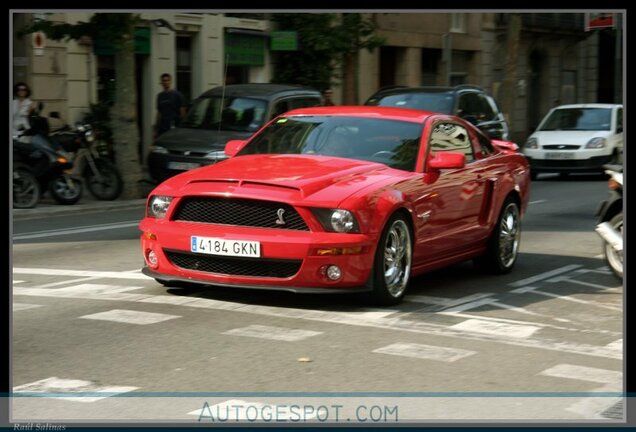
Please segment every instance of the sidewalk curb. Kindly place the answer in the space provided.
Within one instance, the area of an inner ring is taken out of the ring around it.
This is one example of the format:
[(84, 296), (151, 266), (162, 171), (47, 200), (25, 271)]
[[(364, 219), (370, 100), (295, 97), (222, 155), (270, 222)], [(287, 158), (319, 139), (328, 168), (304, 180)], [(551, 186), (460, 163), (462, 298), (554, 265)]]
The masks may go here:
[(114, 210), (143, 209), (147, 199), (143, 199), (115, 201), (94, 201), (86, 204), (64, 205), (44, 205), (40, 204), (36, 207), (31, 209), (12, 209), (13, 220), (24, 220), (42, 218), (50, 216), (57, 216), (73, 214), (98, 212)]

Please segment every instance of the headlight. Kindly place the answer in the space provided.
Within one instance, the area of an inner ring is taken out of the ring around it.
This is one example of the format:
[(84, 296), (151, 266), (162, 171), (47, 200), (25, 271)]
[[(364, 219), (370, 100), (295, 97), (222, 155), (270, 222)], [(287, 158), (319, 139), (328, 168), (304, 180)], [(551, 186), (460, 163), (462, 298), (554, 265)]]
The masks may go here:
[(599, 137), (595, 137), (597, 138), (593, 138), (586, 144), (585, 148), (590, 149), (596, 149), (605, 147), (606, 143), (606, 142), (605, 138)]
[(150, 151), (154, 153), (163, 154), (168, 154), (168, 150), (166, 148), (159, 146), (151, 146)]
[(359, 226), (353, 214), (349, 210), (335, 209), (311, 209), (325, 230), (333, 232), (346, 233), (359, 233)]
[(226, 155), (224, 151), (211, 151), (207, 153), (203, 156), (207, 159), (218, 160), (216, 161), (226, 159), (228, 158), (227, 153)]
[(164, 218), (166, 214), (171, 202), (173, 199), (173, 197), (163, 196), (154, 196), (149, 200), (146, 213), (148, 217), (152, 217), (160, 219)]
[(538, 149), (538, 140), (535, 138), (530, 138), (526, 141), (525, 146), (525, 148), (532, 149)]

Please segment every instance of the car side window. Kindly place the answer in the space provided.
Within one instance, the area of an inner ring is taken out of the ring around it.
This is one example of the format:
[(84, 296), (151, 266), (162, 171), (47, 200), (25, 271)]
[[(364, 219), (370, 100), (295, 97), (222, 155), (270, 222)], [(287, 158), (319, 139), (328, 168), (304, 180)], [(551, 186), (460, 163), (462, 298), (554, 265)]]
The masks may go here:
[(617, 111), (616, 130), (617, 133), (622, 133), (623, 131), (623, 108), (618, 108)]
[(489, 138), (484, 135), (481, 133), (476, 133), (477, 138), (480, 150), (481, 150), (482, 156), (482, 157), (486, 157), (495, 153), (497, 153), (496, 152)]
[(271, 119), (272, 119), (290, 110), (289, 104), (289, 100), (285, 99), (275, 102), (270, 118)]
[(430, 150), (433, 155), (439, 152), (450, 151), (463, 153), (467, 162), (475, 160), (473, 149), (468, 131), (462, 126), (455, 123), (445, 122), (441, 122), (434, 125), (430, 136), (429, 143)]
[(321, 99), (318, 97), (298, 97), (300, 98), (289, 99), (289, 110), (293, 109), (309, 107), (318, 106), (321, 104)]
[(481, 95), (477, 95), (479, 101), (480, 111), (479, 109), (478, 120), (489, 121), (496, 120), (496, 116), (490, 104), (485, 96), (480, 94)]

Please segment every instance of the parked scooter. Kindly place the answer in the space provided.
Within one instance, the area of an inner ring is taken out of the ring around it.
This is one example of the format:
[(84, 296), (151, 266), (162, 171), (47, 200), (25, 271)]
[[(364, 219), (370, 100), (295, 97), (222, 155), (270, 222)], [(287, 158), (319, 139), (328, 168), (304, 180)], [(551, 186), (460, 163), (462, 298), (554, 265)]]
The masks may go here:
[(608, 182), (609, 190), (609, 198), (601, 203), (597, 212), (598, 220), (598, 224), (595, 229), (604, 241), (603, 245), (605, 258), (607, 263), (615, 275), (622, 280), (623, 276), (623, 183), (623, 169), (622, 165), (604, 165), (605, 171), (610, 177)]
[[(95, 138), (93, 130), (90, 124), (77, 124), (75, 129), (66, 126), (50, 134), (51, 138), (65, 150), (70, 156), (73, 166), (71, 173), (74, 177), (82, 177), (88, 189), (97, 200), (113, 200), (119, 197), (123, 188), (122, 178), (117, 168), (104, 154)], [(59, 118), (58, 113), (54, 112), (50, 114), (52, 118)]]
[[(65, 157), (48, 146), (34, 144), (30, 142), (23, 142), (18, 139), (13, 139), (13, 208), (32, 208), (36, 206), (41, 196), (48, 188), (56, 201), (66, 204), (72, 204), (81, 198), (81, 184), (69, 178), (65, 171), (72, 167), (72, 163)], [(71, 188), (66, 185), (67, 180), (73, 182)]]

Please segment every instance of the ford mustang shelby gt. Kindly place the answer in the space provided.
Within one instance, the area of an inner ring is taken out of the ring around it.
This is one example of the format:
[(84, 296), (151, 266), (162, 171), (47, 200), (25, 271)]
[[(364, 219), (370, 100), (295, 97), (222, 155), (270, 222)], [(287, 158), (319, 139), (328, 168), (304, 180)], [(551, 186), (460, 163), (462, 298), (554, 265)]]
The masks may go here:
[(529, 197), (530, 174), (527, 162), (514, 143), (489, 139), (473, 125), (457, 117), (404, 108), (339, 106), (297, 109), (275, 118), (247, 141), (228, 141), (225, 151), (230, 158), (214, 165), (185, 172), (158, 185), (148, 197), (145, 218), (140, 222), (142, 251), (145, 262), (143, 272), (165, 285), (182, 282), (249, 288), (281, 289), (297, 292), (343, 292), (368, 291), (379, 304), (397, 304), (403, 297), (413, 275), (472, 258), (477, 265), (498, 274), (510, 272), (518, 256), (521, 222)]

